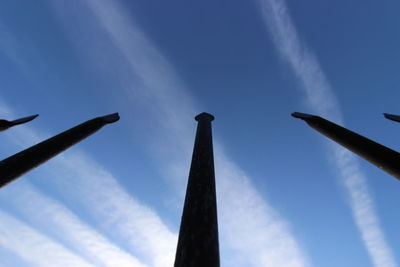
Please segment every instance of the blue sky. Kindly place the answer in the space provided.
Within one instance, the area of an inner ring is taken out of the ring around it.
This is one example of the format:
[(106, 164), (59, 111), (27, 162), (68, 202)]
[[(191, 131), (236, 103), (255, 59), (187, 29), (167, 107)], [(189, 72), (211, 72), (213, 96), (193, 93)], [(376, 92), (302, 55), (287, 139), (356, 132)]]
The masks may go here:
[(397, 138), (400, 126), (383, 118), (382, 112), (398, 113), (400, 43), (398, 1), (288, 1), (278, 0), (164, 1), (158, 0), (136, 1), (77, 0), (61, 1), (4, 1), (0, 13), (0, 69), (1, 73), (0, 110), (1, 118), (12, 119), (38, 113), (39, 117), (31, 123), (5, 131), (0, 138), (3, 158), (88, 119), (118, 111), (122, 119), (0, 190), (0, 266), (172, 266), (196, 125), (193, 117), (204, 110), (215, 115), (213, 125), (221, 258), (221, 266), (322, 266), (326, 267), (375, 266), (383, 267), (398, 266), (400, 244), (398, 202), (398, 181), (342, 149), (290, 116), (292, 111), (308, 112), (326, 117), (394, 149), (399, 149)]

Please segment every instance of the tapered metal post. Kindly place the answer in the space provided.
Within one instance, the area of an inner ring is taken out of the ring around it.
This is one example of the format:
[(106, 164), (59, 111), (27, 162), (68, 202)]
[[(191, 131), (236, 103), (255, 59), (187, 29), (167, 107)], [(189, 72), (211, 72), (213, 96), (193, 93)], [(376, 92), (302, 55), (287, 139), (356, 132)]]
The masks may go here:
[(214, 166), (211, 121), (215, 118), (207, 113), (202, 113), (195, 117), (198, 122), (197, 130), (188, 182), (180, 229), (175, 261), (174, 267), (220, 267), (219, 252), (218, 229)]
[(371, 163), (385, 171), (400, 180), (400, 153), (349, 130), (318, 116), (296, 112), (291, 115), (292, 116), (303, 120), (310, 126), (334, 141), (338, 143), (367, 160)]
[(389, 114), (388, 113), (384, 113), (384, 117), (388, 119), (393, 121), (400, 122), (400, 117), (399, 115)]
[(44, 141), (18, 153), (5, 159), (0, 162), (0, 187), (3, 186), (55, 156), (70, 147), (97, 131), (105, 125), (119, 120), (119, 116), (117, 112), (106, 116), (95, 118), (70, 129)]
[(0, 120), (0, 131), (3, 131), (8, 129), (11, 127), (18, 125), (23, 124), (30, 121), (34, 119), (39, 115), (37, 114), (35, 115), (34, 115), (26, 117), (11, 121), (5, 120)]

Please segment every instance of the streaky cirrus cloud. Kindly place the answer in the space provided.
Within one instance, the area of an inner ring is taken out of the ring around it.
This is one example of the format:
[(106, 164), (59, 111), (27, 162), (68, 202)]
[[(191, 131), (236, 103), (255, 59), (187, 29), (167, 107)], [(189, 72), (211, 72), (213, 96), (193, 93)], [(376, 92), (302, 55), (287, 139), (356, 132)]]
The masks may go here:
[[(100, 26), (97, 30), (99, 35), (108, 34), (108, 39), (101, 42), (109, 41), (117, 51), (121, 53), (122, 59), (116, 62), (112, 59), (107, 60), (107, 69), (118, 69), (125, 68), (117, 75), (118, 83), (125, 85), (121, 88), (117, 87), (118, 93), (129, 96), (130, 104), (141, 105), (146, 114), (148, 119), (157, 124), (163, 138), (168, 135), (173, 137), (162, 144), (170, 151), (175, 151), (179, 148), (182, 156), (177, 156), (172, 153), (168, 154), (167, 160), (171, 169), (169, 174), (177, 183), (184, 184), (187, 173), (188, 159), (192, 146), (193, 132), (188, 122), (193, 121), (191, 117), (199, 111), (172, 66), (116, 2), (88, 0), (86, 3)], [(280, 266), (294, 267), (310, 265), (307, 255), (294, 236), (288, 222), (271, 207), (254, 187), (250, 178), (219, 149), (220, 145), (216, 141), (216, 148), (217, 184), (221, 240), (222, 264), (226, 263), (230, 266)], [(98, 49), (97, 53), (92, 49), (92, 58), (82, 54), (81, 58), (84, 63), (93, 66), (98, 63), (97, 58), (102, 51)], [(89, 41), (79, 43), (76, 50), (84, 51), (89, 47), (96, 47)], [(68, 17), (63, 9), (58, 8), (59, 17)], [(65, 20), (66, 28), (73, 37), (74, 29), (68, 26)], [(178, 186), (180, 195), (183, 196), (183, 186)], [(238, 200), (237, 196), (239, 192), (242, 197)], [(158, 136), (158, 132), (153, 132), (154, 136)], [(229, 258), (235, 258), (236, 264)]]
[[(113, 244), (104, 237), (79, 220), (76, 216), (60, 203), (58, 203), (19, 183), (14, 190), (23, 194), (13, 200), (18, 210), (29, 213), (31, 218), (37, 218), (38, 214), (34, 214), (27, 208), (31, 205), (43, 206), (39, 213), (46, 213), (49, 217), (38, 224), (43, 232), (49, 232), (45, 226), (54, 225), (54, 228), (62, 230), (63, 236), (52, 236), (58, 239), (63, 239), (68, 242), (83, 255), (96, 260), (106, 266), (128, 266), (123, 264), (130, 262), (131, 266), (145, 266), (131, 255), (137, 255), (140, 261), (152, 266), (171, 266), (173, 262), (173, 257), (177, 240), (176, 234), (171, 232), (163, 223), (159, 216), (150, 208), (140, 203), (127, 193), (115, 177), (82, 151), (76, 149), (57, 156), (39, 168), (48, 177), (47, 184), (58, 190), (60, 196), (71, 199), (80, 205), (84, 212), (100, 223), (102, 234), (119, 241), (117, 246)], [(44, 139), (42, 135), (28, 126), (21, 126), (14, 130), (12, 135), (7, 138), (19, 146), (25, 146), (29, 143)], [(11, 110), (3, 104), (0, 108), (2, 110)], [(29, 204), (24, 204), (30, 197), (34, 197)], [(104, 250), (108, 253), (97, 254)], [(121, 257), (117, 262), (116, 256)], [(29, 195), (22, 199), (23, 195)]]
[[(288, 266), (292, 267), (311, 266), (311, 263), (303, 249), (293, 235), (289, 222), (283, 219), (281, 215), (264, 199), (252, 184), (250, 177), (226, 156), (221, 147), (217, 143), (215, 160), (216, 170), (216, 175), (219, 180), (217, 184), (218, 201), (220, 213), (219, 217), (221, 234), (227, 245), (240, 252), (241, 259), (234, 259), (240, 262), (244, 257), (247, 262), (240, 266)], [(233, 263), (232, 266), (238, 266)]]
[[(261, 10), (262, 16), (276, 46), (282, 57), (289, 65), (300, 82), (305, 97), (310, 108), (319, 115), (326, 116), (342, 124), (343, 119), (340, 111), (340, 107), (332, 89), (321, 68), (316, 57), (304, 43), (299, 36), (292, 21), (284, 0), (258, 0)], [(336, 145), (331, 144), (329, 148), (333, 151), (335, 161), (340, 170), (341, 180), (348, 193), (350, 205), (355, 222), (361, 234), (362, 239), (372, 261), (375, 266), (380, 267), (397, 266), (391, 249), (387, 243), (377, 215), (374, 206), (374, 202), (368, 188), (367, 179), (360, 169), (357, 161), (353, 154), (346, 150)]]
[(137, 259), (120, 248), (86, 223), (64, 205), (58, 201), (40, 192), (32, 185), (27, 180), (23, 180), (15, 186), (10, 186), (4, 189), (0, 198), (9, 205), (12, 204), (25, 218), (29, 218), (31, 225), (36, 225), (41, 229), (45, 229), (46, 235), (54, 240), (58, 240), (70, 249), (78, 252), (80, 256), (92, 263), (99, 266), (122, 267), (134, 266), (135, 267), (145, 267), (145, 265), (140, 263)]
[[(55, 188), (59, 188), (60, 195), (64, 195), (67, 199), (72, 198), (85, 208), (87, 213), (102, 223), (101, 235), (81, 220), (61, 203), (32, 189), (27, 185), (13, 185), (14, 189), (26, 195), (34, 196), (31, 205), (40, 203), (44, 205), (41, 209), (42, 212), (48, 212), (48, 221), (54, 222), (54, 227), (71, 234), (69, 238), (57, 236), (57, 238), (65, 238), (74, 249), (89, 257), (94, 258), (106, 266), (126, 266), (126, 262), (133, 266), (145, 266), (132, 255), (137, 253), (140, 258), (151, 266), (163, 267), (172, 265), (177, 239), (176, 233), (171, 232), (156, 213), (150, 208), (130, 196), (113, 175), (103, 168), (94, 160), (83, 152), (77, 150), (59, 156), (45, 164), (39, 171), (52, 178), (48, 181)], [(4, 25), (0, 24), (0, 35), (4, 37), (0, 43), (1, 52), (26, 74), (26, 70), (32, 67), (22, 54), (17, 52), (23, 49), (19, 41)], [(12, 134), (6, 131), (5, 136), (17, 147), (24, 148), (45, 139), (45, 135), (28, 126), (20, 126), (12, 130)], [(26, 255), (22, 252), (27, 252), (26, 247), (11, 243), (4, 242), (4, 247), (17, 253), (22, 258), (30, 258), (30, 254)], [(57, 247), (63, 247), (54, 240), (50, 240), (48, 228), (44, 227), (43, 220), (36, 230), (37, 236), (43, 236), (42, 240), (50, 241)], [(15, 112), (0, 98), (0, 111), (3, 116), (14, 117)], [(15, 199), (17, 208), (22, 212), (29, 213), (20, 197)], [(106, 234), (120, 241), (119, 245), (114, 244), (104, 236)], [(67, 261), (64, 265), (61, 258), (53, 265), (69, 266)], [(4, 213), (5, 218), (13, 218), (10, 214)], [(35, 243), (35, 240), (27, 240), (27, 244)], [(108, 251), (101, 255), (96, 253), (104, 250)], [(41, 253), (37, 253), (35, 257), (40, 257)], [(51, 265), (52, 257), (47, 264)], [(65, 220), (60, 220), (61, 216)], [(119, 257), (118, 262), (115, 257)]]
[[(171, 266), (173, 263), (177, 239), (177, 235), (170, 230), (163, 222), (157, 213), (151, 208), (141, 203), (132, 196), (128, 194), (124, 188), (120, 185), (115, 177), (92, 159), (82, 152), (66, 154), (62, 157), (53, 161), (54, 165), (50, 163), (51, 171), (55, 174), (61, 167), (64, 171), (64, 174), (59, 181), (58, 186), (72, 190), (67, 194), (74, 195), (81, 199), (80, 203), (85, 209), (87, 213), (92, 215), (95, 220), (100, 222), (101, 229), (118, 240), (127, 251), (137, 255), (145, 263), (151, 266)], [(80, 190), (74, 190), (77, 185)]]
[(0, 209), (0, 226), (2, 230), (0, 236), (0, 246), (4, 247), (13, 252), (27, 262), (36, 266), (47, 267), (57, 266), (76, 267), (92, 267), (96, 266), (91, 264), (78, 255), (74, 253), (58, 243), (50, 239), (46, 236), (7, 213)]

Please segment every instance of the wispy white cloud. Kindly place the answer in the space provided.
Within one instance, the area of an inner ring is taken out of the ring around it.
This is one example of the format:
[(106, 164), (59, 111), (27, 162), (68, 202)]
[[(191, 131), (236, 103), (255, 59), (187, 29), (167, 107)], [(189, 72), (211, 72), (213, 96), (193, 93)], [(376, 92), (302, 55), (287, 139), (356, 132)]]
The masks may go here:
[[(62, 190), (59, 192), (73, 197), (96, 221), (100, 221), (102, 233), (107, 233), (111, 240), (118, 239), (118, 244), (152, 266), (172, 266), (177, 237), (168, 230), (156, 213), (127, 194), (114, 177), (85, 154), (76, 150), (57, 157), (40, 168), (53, 175), (51, 181)], [(115, 3), (104, 1), (88, 1), (89, 6), (126, 60), (131, 68), (129, 74), (139, 79), (140, 83), (135, 82), (129, 77), (123, 77), (128, 93), (135, 91), (136, 102), (152, 103), (146, 107), (164, 131), (163, 133), (174, 137), (172, 143), (166, 144), (167, 148), (178, 147), (184, 152), (184, 156), (171, 159), (171, 174), (176, 173), (183, 178), (187, 175), (186, 156), (190, 156), (193, 136), (193, 131), (187, 124), (197, 109), (185, 92), (184, 88), (168, 62), (129, 19)], [(308, 260), (304, 252), (294, 238), (288, 223), (263, 199), (251, 183), (250, 178), (225, 156), (221, 150), (217, 148), (216, 157), (218, 194), (221, 236), (221, 245), (231, 248), (227, 250), (237, 255), (227, 255), (221, 259), (230, 265), (225, 266), (238, 266), (238, 261), (243, 266), (309, 266)], [(67, 225), (60, 223), (57, 218), (50, 218), (63, 231), (70, 232), (76, 230), (84, 235), (89, 234), (93, 238), (104, 239), (77, 221), (75, 215), (61, 207), (62, 217), (67, 215)], [(13, 132), (13, 140), (25, 145), (27, 137), (37, 140), (37, 133), (22, 126)], [(93, 253), (84, 243), (80, 244), (88, 254)], [(18, 251), (25, 250), (25, 246), (10, 247)], [(25, 242), (27, 249), (34, 239), (30, 239)], [(235, 258), (235, 263), (230, 263), (229, 258)], [(54, 202), (47, 207), (52, 210)], [(242, 196), (238, 202), (237, 194)], [(63, 262), (60, 266), (69, 266)], [(132, 84), (140, 85), (133, 88)], [(5, 218), (11, 217), (4, 213)], [(31, 259), (30, 255), (23, 257)]]
[[(80, 202), (85, 208), (86, 212), (92, 216), (95, 220), (100, 222), (101, 229), (114, 238), (118, 239), (120, 244), (128, 251), (138, 255), (143, 261), (151, 266), (172, 266), (177, 238), (176, 234), (171, 232), (164, 224), (158, 215), (152, 209), (138, 201), (127, 193), (122, 186), (118, 183), (116, 178), (97, 163), (80, 151), (66, 154), (54, 160), (49, 165), (49, 172), (60, 176), (57, 182), (60, 187), (64, 188), (69, 195), (75, 195)], [(61, 168), (63, 171), (62, 176), (58, 173)]]
[(10, 186), (4, 189), (1, 196), (8, 204), (11, 204), (33, 224), (38, 225), (40, 229), (45, 229), (46, 234), (56, 240), (60, 240), (66, 246), (75, 251), (80, 255), (96, 265), (101, 266), (108, 266), (112, 267), (117, 266), (123, 267), (126, 266), (145, 267), (137, 259), (121, 249), (84, 222), (64, 205), (57, 201), (37, 191), (35, 187), (24, 181), (18, 183), (18, 186)]
[[(152, 104), (142, 107), (146, 112), (147, 118), (157, 123), (158, 127), (163, 136), (174, 136), (169, 142), (164, 142), (163, 146), (176, 152), (176, 147), (181, 147), (183, 157), (176, 157), (173, 152), (168, 155), (168, 163), (172, 166), (170, 174), (180, 176), (179, 183), (184, 185), (187, 174), (188, 161), (183, 159), (190, 154), (193, 143), (193, 131), (188, 124), (192, 121), (192, 117), (198, 109), (189, 96), (169, 63), (156, 48), (135, 25), (116, 2), (90, 0), (86, 2), (115, 47), (123, 56), (129, 72), (125, 75), (119, 75), (120, 83), (124, 84), (129, 90), (126, 94), (136, 96), (130, 99), (135, 105), (146, 99)], [(218, 148), (216, 154), (218, 202), (219, 207), (221, 242), (221, 250), (234, 252), (236, 256), (222, 254), (222, 264), (229, 263), (229, 257), (234, 257), (238, 260), (234, 266), (241, 262), (241, 266), (309, 266), (308, 258), (294, 237), (289, 225), (261, 196), (253, 186), (249, 177), (225, 156)], [(117, 66), (111, 65), (107, 66), (111, 69)], [(87, 43), (90, 48), (93, 44)]]
[[(300, 38), (292, 22), (284, 0), (259, 0), (263, 18), (267, 27), (271, 33), (274, 42), (282, 57), (291, 67), (301, 83), (301, 88), (304, 93), (310, 108), (320, 115), (326, 116), (342, 124), (342, 117), (339, 104), (315, 56), (304, 44)], [(341, 179), (348, 193), (350, 204), (356, 224), (360, 232), (366, 248), (374, 265), (380, 267), (397, 266), (392, 252), (385, 239), (384, 234), (374, 207), (374, 202), (369, 192), (366, 178), (360, 169), (356, 159), (350, 152), (332, 144), (330, 147), (334, 152), (334, 158), (340, 171)]]
[[(11, 187), (6, 189), (19, 192), (22, 194), (14, 200), (21, 211), (28, 212), (31, 218), (38, 218), (39, 214), (47, 215), (45, 222), (40, 223), (41, 230), (47, 233), (45, 225), (54, 227), (62, 232), (56, 239), (63, 239), (83, 255), (96, 260), (106, 266), (136, 266), (145, 266), (131, 255), (137, 255), (144, 262), (152, 266), (162, 267), (172, 265), (177, 239), (176, 234), (171, 232), (163, 223), (159, 216), (150, 208), (140, 203), (127, 193), (118, 182), (116, 178), (83, 152), (76, 150), (59, 155), (41, 167), (41, 171), (45, 171), (48, 178), (48, 183), (59, 188), (60, 194), (68, 198), (74, 198), (84, 210), (86, 214), (90, 215), (97, 221), (101, 222), (101, 232), (119, 241), (118, 247), (84, 223), (75, 215), (60, 203), (38, 193), (22, 183), (18, 183), (16, 188)], [(27, 126), (22, 126), (15, 129), (9, 139), (19, 145), (32, 142), (44, 134), (38, 133)], [(37, 214), (29, 212), (31, 206), (42, 207)], [(0, 109), (11, 110), (3, 105)], [(31, 198), (30, 204), (23, 204)], [(125, 248), (126, 252), (119, 247)]]
[(20, 67), (20, 68), (25, 69), (25, 63), (18, 54), (16, 47), (17, 47), (18, 42), (14, 36), (9, 32), (7, 28), (4, 24), (0, 22), (0, 48), (3, 56), (7, 57), (8, 59), (12, 61)]
[(294, 73), (301, 83), (301, 88), (304, 92), (309, 105), (314, 110), (323, 116), (327, 116), (339, 121), (341, 117), (337, 101), (323, 72), (320, 67), (315, 55), (306, 47), (300, 38), (292, 22), (284, 0), (258, 0), (266, 26), (270, 32), (276, 47), (282, 55), (282, 59), (285, 60), (292, 69)]
[(309, 262), (304, 252), (291, 233), (289, 223), (282, 218), (265, 200), (253, 186), (249, 177), (241, 169), (228, 159), (221, 149), (217, 145), (216, 154), (216, 175), (219, 180), (217, 184), (218, 201), (220, 213), (219, 219), (220, 223), (221, 234), (226, 244), (240, 252), (242, 258), (246, 258), (248, 262), (242, 266), (288, 266), (292, 267), (309, 266)]
[(83, 267), (92, 267), (94, 266), (79, 256), (69, 250), (65, 247), (55, 242), (39, 232), (12, 216), (1, 210), (0, 211), (0, 225), (1, 229), (0, 240), (0, 246), (5, 247), (25, 260), (25, 261), (38, 266), (48, 267), (57, 266), (66, 266), (74, 267), (78, 266)]
[[(145, 266), (136, 259), (133, 255), (137, 253), (142, 260), (152, 266), (162, 267), (172, 265), (177, 239), (177, 235), (169, 230), (163, 223), (159, 216), (150, 208), (130, 196), (117, 181), (115, 177), (100, 166), (92, 159), (78, 150), (64, 155), (60, 155), (40, 168), (40, 173), (47, 172), (46, 176), (51, 178), (48, 183), (59, 188), (60, 194), (71, 193), (66, 198), (76, 197), (76, 201), (80, 203), (87, 213), (94, 217), (101, 223), (101, 234), (85, 223), (62, 203), (40, 193), (25, 183), (15, 182), (6, 189), (20, 193), (12, 199), (17, 209), (32, 219), (37, 218), (38, 229), (34, 229), (20, 222), (19, 227), (11, 227), (8, 232), (0, 232), (4, 247), (15, 252), (18, 256), (42, 264), (39, 266), (87, 266), (77, 261), (73, 265), (71, 259), (85, 257), (103, 266)], [(45, 135), (34, 130), (28, 126), (20, 126), (3, 135), (20, 148), (24, 148), (44, 139)], [(20, 68), (30, 67), (23, 56), (18, 56), (18, 49), (22, 47), (15, 37), (3, 26), (0, 33), (9, 39), (12, 45), (7, 45), (4, 39), (0, 45), (1, 52), (8, 57)], [(65, 256), (53, 262), (53, 257), (47, 257), (46, 250), (35, 249), (33, 254), (27, 250), (29, 246), (42, 241), (43, 246), (54, 246), (55, 255)], [(7, 242), (14, 231), (25, 230), (24, 242)], [(15, 117), (14, 111), (0, 99), (0, 111), (2, 116)], [(71, 253), (62, 251), (63, 246), (55, 240), (62, 240), (77, 252), (79, 256)], [(4, 222), (13, 220), (12, 215), (2, 212)], [(117, 245), (105, 237), (106, 234), (119, 241)], [(39, 208), (37, 214), (27, 207), (34, 207)], [(48, 261), (39, 261), (40, 257), (48, 258)], [(61, 233), (54, 234), (57, 228)], [(122, 246), (128, 249), (123, 250)], [(38, 215), (47, 215), (42, 217)]]
[[(9, 31), (7, 26), (0, 20), (0, 57), (2, 56), (13, 62), (24, 75), (32, 80), (32, 75), (29, 66), (28, 62), (23, 58), (31, 53), (31, 54), (35, 52), (33, 46), (27, 46), (21, 49), (20, 43), (24, 43), (26, 41), (22, 38), (16, 36)], [(41, 67), (41, 63), (37, 63), (37, 68)]]

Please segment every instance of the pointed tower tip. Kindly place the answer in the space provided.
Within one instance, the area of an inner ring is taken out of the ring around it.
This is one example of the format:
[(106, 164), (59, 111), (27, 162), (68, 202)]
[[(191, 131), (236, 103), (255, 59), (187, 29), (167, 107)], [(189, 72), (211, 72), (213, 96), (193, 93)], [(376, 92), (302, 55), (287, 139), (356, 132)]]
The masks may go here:
[(119, 120), (120, 118), (119, 114), (118, 113), (115, 113), (107, 115), (101, 117), (102, 120), (107, 123), (113, 123)]
[(16, 125), (25, 123), (31, 121), (40, 115), (36, 114), (34, 115), (30, 115), (32, 116), (25, 117), (11, 121), (12, 125)]
[(383, 113), (385, 118), (389, 119), (390, 120), (397, 121), (395, 122), (400, 122), (400, 117), (399, 115), (395, 115), (386, 113)]
[(310, 119), (317, 116), (314, 115), (305, 113), (295, 112), (290, 115), (292, 116), (299, 119), (306, 120)]
[(195, 117), (196, 122), (197, 121), (204, 120), (210, 121), (213, 121), (215, 119), (214, 116), (208, 113), (204, 112), (203, 112), (199, 114)]

